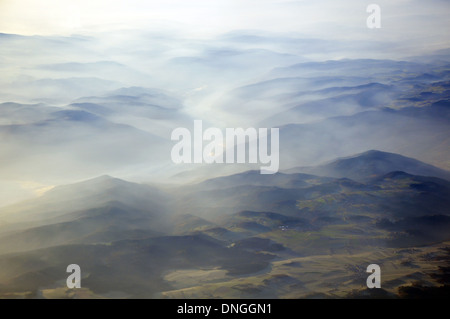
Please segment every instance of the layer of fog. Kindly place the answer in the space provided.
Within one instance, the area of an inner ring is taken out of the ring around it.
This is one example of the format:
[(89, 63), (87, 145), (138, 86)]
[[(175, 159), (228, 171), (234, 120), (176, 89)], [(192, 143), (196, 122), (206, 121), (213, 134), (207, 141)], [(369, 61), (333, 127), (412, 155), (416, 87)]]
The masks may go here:
[[(169, 152), (174, 143), (170, 139), (170, 132), (177, 127), (192, 127), (193, 119), (202, 119), (206, 126), (225, 127), (281, 127), (282, 168), (311, 165), (318, 162), (375, 148), (390, 151), (395, 151), (440, 165), (436, 158), (444, 153), (438, 148), (433, 155), (422, 152), (448, 132), (431, 122), (416, 121), (421, 133), (411, 133), (407, 128), (373, 135), (371, 131), (381, 128), (364, 122), (348, 126), (330, 117), (355, 116), (361, 112), (382, 110), (400, 96), (410, 96), (411, 83), (400, 80), (431, 72), (442, 81), (448, 80), (448, 74), (440, 71), (448, 69), (448, 52), (440, 51), (437, 57), (420, 55), (449, 46), (445, 41), (411, 50), (406, 41), (393, 41), (385, 29), (368, 31), (364, 24), (367, 15), (364, 11), (360, 18), (363, 30), (355, 37), (349, 35), (338, 39), (311, 31), (288, 32), (284, 30), (218, 30), (205, 36), (169, 28), (157, 29), (153, 26), (147, 31), (140, 29), (91, 32), (68, 36), (25, 36), (0, 34), (0, 92), (1, 184), (3, 189), (2, 206), (41, 192), (52, 186), (108, 174), (141, 182), (168, 183), (183, 181), (196, 181), (213, 176), (229, 174), (255, 167), (243, 165), (206, 166), (198, 165), (173, 165)], [(403, 143), (412, 137), (423, 147)], [(290, 125), (301, 125), (289, 136)], [(389, 14), (384, 26), (394, 25)], [(342, 59), (360, 59), (355, 61), (327, 62)], [(414, 60), (414, 62), (395, 62), (400, 60)], [(391, 123), (382, 119), (376, 123)], [(389, 134), (396, 134), (397, 138), (389, 138)], [(382, 59), (377, 61), (362, 59)]]

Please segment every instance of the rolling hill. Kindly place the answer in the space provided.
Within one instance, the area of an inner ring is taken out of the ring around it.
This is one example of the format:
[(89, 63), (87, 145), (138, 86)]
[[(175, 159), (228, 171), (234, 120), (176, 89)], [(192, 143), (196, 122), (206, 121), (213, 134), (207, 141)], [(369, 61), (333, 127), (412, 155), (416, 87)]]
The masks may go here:
[[(369, 151), (334, 161), (328, 166), (316, 166), (317, 170), (356, 177), (358, 182), (346, 177), (323, 177), (300, 173), (277, 173), (270, 179), (253, 171), (211, 179), (198, 184), (161, 190), (144, 184), (138, 184), (107, 176), (53, 188), (39, 198), (3, 208), (0, 213), (2, 224), (0, 228), (0, 296), (10, 298), (67, 298), (73, 296), (94, 298), (148, 298), (188, 296), (253, 297), (313, 296), (320, 292), (326, 297), (343, 297), (361, 293), (365, 278), (357, 275), (366, 257), (386, 266), (393, 279), (385, 293), (394, 298), (415, 278), (425, 280), (437, 287), (438, 283), (430, 274), (437, 273), (416, 251), (419, 246), (422, 252), (436, 255), (450, 238), (450, 181), (422, 174), (442, 175), (443, 171), (422, 162), (396, 154), (374, 151)], [(82, 268), (82, 289), (74, 293), (65, 287), (65, 267), (74, 262)], [(325, 278), (333, 278), (332, 283), (342, 288), (341, 292), (325, 287)], [(398, 171), (400, 167), (423, 175), (419, 175)], [(319, 282), (312, 286), (308, 278), (315, 278)], [(446, 263), (441, 260), (435, 264), (443, 267)], [(304, 271), (316, 270), (306, 277)], [(397, 253), (401, 248), (412, 252)]]
[(373, 150), (349, 157), (338, 159), (326, 164), (320, 165), (313, 167), (299, 167), (286, 170), (289, 173), (299, 172), (323, 176), (339, 178), (348, 178), (360, 181), (373, 177), (386, 174), (395, 171), (403, 171), (414, 175), (433, 176), (450, 180), (450, 172), (405, 156), (392, 153)]

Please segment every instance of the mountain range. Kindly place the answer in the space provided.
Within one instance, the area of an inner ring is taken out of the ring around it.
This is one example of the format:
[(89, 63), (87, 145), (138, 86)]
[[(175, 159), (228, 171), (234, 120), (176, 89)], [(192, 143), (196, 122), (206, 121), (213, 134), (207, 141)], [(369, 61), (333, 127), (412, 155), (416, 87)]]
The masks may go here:
[[(446, 42), (415, 28), (424, 38), (392, 41), (387, 27), (362, 33), (360, 39), (316, 38), (295, 32), (284, 33), (253, 30), (225, 30), (222, 34), (201, 30), (201, 37), (184, 30), (115, 30), (66, 35), (24, 35), (0, 33), (0, 185), (0, 298), (381, 298), (400, 298), (448, 296), (450, 237), (450, 51)], [(194, 120), (201, 120), (205, 128), (279, 128), (279, 171), (271, 175), (261, 175), (257, 164), (175, 164), (171, 157), (173, 131), (178, 127), (192, 131)], [(382, 270), (382, 289), (368, 290), (366, 284), (368, 264), (378, 264)], [(67, 265), (79, 264), (82, 276), (80, 289), (66, 288)], [(283, 10), (298, 4), (282, 2)]]
[[(397, 264), (396, 280), (385, 291), (395, 297), (408, 281), (401, 279), (411, 275), (434, 282), (416, 261), (407, 263), (402, 255), (415, 254), (418, 246), (422, 251), (435, 250), (436, 245), (443, 245), (450, 240), (450, 185), (448, 172), (417, 160), (396, 154), (373, 150), (313, 167), (292, 169), (309, 173), (278, 172), (272, 178), (252, 171), (212, 179), (190, 186), (163, 188), (129, 182), (108, 176), (103, 176), (74, 184), (58, 186), (38, 198), (2, 208), (0, 214), (0, 264), (2, 268), (0, 279), (0, 294), (4, 297), (68, 297), (71, 292), (64, 285), (65, 267), (75, 262), (82, 268), (82, 287), (77, 297), (102, 298), (206, 296), (227, 297), (264, 297), (311, 296), (311, 287), (301, 273), (311, 259), (323, 264), (325, 256), (336, 256), (335, 267), (346, 257), (341, 269), (342, 276), (332, 279), (331, 283), (340, 284), (353, 278), (340, 293), (328, 288), (330, 283), (318, 289), (327, 297), (342, 297), (365, 285), (365, 278), (352, 277), (352, 263), (361, 262), (361, 254), (378, 253), (378, 262)], [(315, 269), (326, 278), (332, 269)], [(400, 248), (404, 253), (395, 255)]]

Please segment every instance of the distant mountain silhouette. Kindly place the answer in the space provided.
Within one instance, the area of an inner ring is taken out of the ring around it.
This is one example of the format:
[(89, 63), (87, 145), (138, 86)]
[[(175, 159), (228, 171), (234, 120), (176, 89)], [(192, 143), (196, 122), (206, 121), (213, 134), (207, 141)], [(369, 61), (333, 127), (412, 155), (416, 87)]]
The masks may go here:
[(415, 159), (403, 156), (398, 154), (385, 152), (375, 150), (371, 150), (366, 152), (352, 156), (335, 160), (326, 164), (312, 167), (299, 167), (290, 169), (285, 172), (291, 173), (298, 172), (338, 178), (344, 177), (356, 180), (361, 180), (389, 173), (393, 171), (401, 171), (415, 175), (432, 176), (450, 180), (450, 172), (422, 162)]
[(111, 208), (111, 203), (115, 203), (112, 207), (123, 209), (130, 209), (150, 212), (161, 214), (164, 210), (164, 204), (166, 200), (164, 193), (157, 189), (147, 185), (139, 184), (126, 181), (106, 175), (77, 183), (58, 186), (48, 191), (40, 197), (2, 208), (0, 212), (0, 219), (6, 218), (6, 219), (20, 223), (34, 222), (34, 225), (39, 225), (43, 223), (52, 223), (71, 220), (75, 219), (79, 215), (72, 213), (76, 211), (80, 212), (92, 209), (100, 208), (106, 206)]

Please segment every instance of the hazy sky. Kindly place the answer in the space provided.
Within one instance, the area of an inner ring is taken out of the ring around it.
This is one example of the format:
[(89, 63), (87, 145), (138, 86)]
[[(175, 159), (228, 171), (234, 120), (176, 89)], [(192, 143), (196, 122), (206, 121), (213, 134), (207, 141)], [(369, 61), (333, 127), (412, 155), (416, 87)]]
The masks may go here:
[[(394, 41), (400, 39), (408, 41), (412, 39), (425, 41), (426, 45), (441, 46), (448, 41), (450, 1), (439, 0), (423, 1), (416, 0), (374, 1), (351, 0), (347, 1), (316, 0), (312, 1), (262, 0), (128, 0), (0, 0), (0, 31), (5, 33), (32, 34), (61, 34), (84, 33), (129, 28), (158, 28), (164, 27), (186, 31), (196, 35), (208, 35), (238, 29), (257, 29), (278, 32), (286, 32), (324, 38), (368, 39)], [(367, 13), (366, 8), (371, 3), (379, 4), (382, 10), (382, 30), (369, 30), (366, 26)]]

